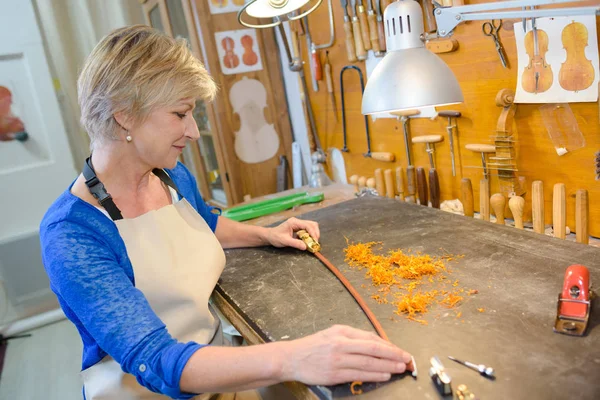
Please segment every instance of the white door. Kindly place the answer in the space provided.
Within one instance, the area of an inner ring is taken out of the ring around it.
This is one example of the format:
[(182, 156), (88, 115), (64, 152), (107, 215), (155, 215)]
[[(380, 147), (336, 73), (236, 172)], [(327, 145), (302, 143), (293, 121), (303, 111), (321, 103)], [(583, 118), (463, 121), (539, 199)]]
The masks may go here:
[(41, 261), (38, 231), (40, 221), (49, 206), (77, 176), (49, 70), (39, 29), (31, 2), (27, 0), (0, 0), (0, 90), (6, 94), (5, 87), (12, 95), (11, 113), (22, 121), (29, 138), (25, 141), (0, 141), (0, 284), (0, 325), (57, 307), (55, 296), (50, 292), (48, 280)]

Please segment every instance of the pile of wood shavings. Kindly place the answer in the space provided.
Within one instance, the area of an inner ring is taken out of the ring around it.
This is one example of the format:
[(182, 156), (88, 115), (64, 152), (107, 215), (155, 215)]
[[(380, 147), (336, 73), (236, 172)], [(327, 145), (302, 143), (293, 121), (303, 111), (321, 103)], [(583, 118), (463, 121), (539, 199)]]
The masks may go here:
[[(380, 304), (393, 304), (396, 308), (395, 313), (422, 324), (427, 324), (426, 320), (417, 318), (429, 311), (432, 304), (439, 304), (449, 308), (456, 308), (463, 300), (464, 289), (458, 288), (459, 284), (458, 280), (448, 284), (452, 285), (453, 290), (442, 290), (451, 272), (446, 265), (450, 261), (461, 258), (461, 256), (446, 255), (439, 257), (418, 253), (410, 255), (410, 250), (406, 253), (399, 249), (390, 251), (385, 255), (373, 254), (373, 247), (383, 242), (369, 242), (365, 243), (348, 244), (345, 250), (346, 262), (352, 267), (366, 270), (366, 278), (371, 280), (373, 285), (377, 288), (379, 293), (371, 297)], [(436, 285), (439, 287), (428, 290), (419, 287), (424, 285), (432, 286)], [(387, 300), (390, 293), (394, 300)]]

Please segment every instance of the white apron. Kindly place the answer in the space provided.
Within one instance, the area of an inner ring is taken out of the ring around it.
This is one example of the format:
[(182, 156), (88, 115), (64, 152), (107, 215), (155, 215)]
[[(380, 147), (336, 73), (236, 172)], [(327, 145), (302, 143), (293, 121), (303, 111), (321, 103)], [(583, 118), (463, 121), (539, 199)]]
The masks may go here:
[[(174, 204), (144, 214), (136, 218), (116, 220), (115, 223), (124, 242), (133, 268), (135, 285), (144, 294), (152, 309), (165, 324), (170, 334), (180, 342), (194, 341), (201, 344), (223, 345), (223, 338), (219, 319), (209, 307), (209, 298), (225, 265), (225, 255), (219, 242), (205, 221), (186, 200), (182, 199)], [(119, 400), (158, 399), (170, 398), (153, 392), (138, 384), (134, 376), (123, 372), (115, 360), (108, 356), (96, 364), (81, 372), (86, 400), (111, 399)], [(193, 399), (207, 399), (211, 394), (202, 394)]]

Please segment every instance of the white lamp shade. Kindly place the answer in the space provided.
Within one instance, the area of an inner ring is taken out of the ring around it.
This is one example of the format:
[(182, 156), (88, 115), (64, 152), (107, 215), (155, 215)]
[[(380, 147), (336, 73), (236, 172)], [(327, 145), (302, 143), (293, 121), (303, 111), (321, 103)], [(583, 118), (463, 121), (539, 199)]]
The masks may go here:
[(308, 3), (311, 0), (290, 0), (281, 7), (274, 7), (269, 0), (256, 0), (247, 6), (246, 13), (250, 16), (256, 18), (271, 18), (285, 15), (299, 9)]
[(457, 80), (451, 70), (443, 60), (424, 47), (418, 47), (389, 52), (378, 64), (369, 78), (362, 98), (362, 114), (371, 114), (417, 108), (427, 106), (436, 106), (463, 102), (464, 98)]

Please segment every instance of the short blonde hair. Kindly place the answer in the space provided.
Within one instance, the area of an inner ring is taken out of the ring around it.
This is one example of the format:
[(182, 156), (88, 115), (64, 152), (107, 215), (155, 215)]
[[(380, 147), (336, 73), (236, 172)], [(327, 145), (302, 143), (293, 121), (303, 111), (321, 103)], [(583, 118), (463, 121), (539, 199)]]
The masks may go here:
[(157, 107), (172, 105), (183, 98), (199, 98), (211, 102), (217, 91), (216, 85), (202, 63), (193, 55), (184, 39), (174, 39), (157, 30), (144, 25), (135, 25), (114, 30), (100, 41), (86, 60), (78, 80), (78, 99), (81, 110), (81, 122), (91, 139), (91, 149), (98, 142), (102, 142), (107, 139), (116, 139), (120, 127), (114, 117), (115, 113), (121, 112), (131, 117), (135, 123), (140, 123)]

